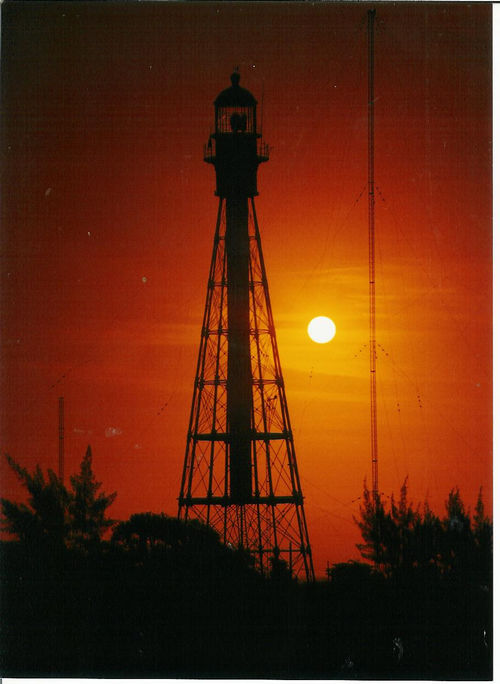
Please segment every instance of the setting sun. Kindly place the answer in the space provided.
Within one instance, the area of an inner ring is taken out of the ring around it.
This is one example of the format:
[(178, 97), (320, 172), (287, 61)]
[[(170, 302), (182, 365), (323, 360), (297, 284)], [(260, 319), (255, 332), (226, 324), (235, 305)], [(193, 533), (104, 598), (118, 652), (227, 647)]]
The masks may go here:
[(322, 344), (326, 343), (332, 340), (336, 333), (336, 327), (334, 323), (330, 318), (323, 316), (318, 316), (311, 320), (307, 329), (309, 336), (314, 342)]

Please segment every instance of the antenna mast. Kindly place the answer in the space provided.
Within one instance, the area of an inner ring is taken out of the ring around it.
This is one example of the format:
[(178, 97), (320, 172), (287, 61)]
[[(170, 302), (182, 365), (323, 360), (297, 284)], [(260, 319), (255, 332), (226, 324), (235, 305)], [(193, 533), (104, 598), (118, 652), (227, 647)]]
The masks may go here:
[(264, 96), (264, 78), (262, 81), (262, 90), (261, 103), (260, 112), (261, 116), (260, 125), (260, 131), (262, 134), (263, 126), (263, 116)]
[(378, 452), (376, 382), (376, 334), (375, 281), (375, 206), (374, 183), (374, 25), (376, 10), (368, 10), (368, 205), (369, 227), (369, 304), (370, 326), (370, 381), (371, 437), (372, 487), (372, 495), (374, 500), (378, 495)]
[(64, 477), (64, 397), (59, 397), (59, 465), (59, 478), (63, 483)]

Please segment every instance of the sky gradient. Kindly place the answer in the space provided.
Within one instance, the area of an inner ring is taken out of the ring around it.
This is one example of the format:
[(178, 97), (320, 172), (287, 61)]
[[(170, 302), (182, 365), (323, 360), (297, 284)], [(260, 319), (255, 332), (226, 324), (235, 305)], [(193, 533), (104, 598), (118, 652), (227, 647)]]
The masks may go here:
[[(58, 396), (65, 398), (66, 473), (75, 472), (89, 442), (93, 448), (95, 472), (107, 491), (119, 491), (111, 514), (122, 519), (138, 511), (176, 512), (217, 206), (213, 168), (201, 161), (213, 120), (213, 99), (228, 85), (230, 72), (239, 65), (242, 85), (256, 96), (271, 160), (259, 168), (256, 204), (316, 572), (321, 577), (327, 564), (359, 557), (354, 545), (361, 540), (351, 517), (357, 513), (364, 479), (371, 477), (370, 451), (367, 178), (367, 82), (366, 3), (81, 3), (7, 2), (2, 7), (3, 190), (2, 233), (1, 448), (25, 466), (58, 467)], [(428, 502), (441, 515), (448, 490), (458, 485), (467, 504), (474, 505), (480, 485), (488, 511), (492, 511), (491, 7), (483, 3), (378, 3), (375, 36), (375, 145), (379, 447), (379, 487), (385, 496), (398, 489), (408, 474), (411, 500)], [(318, 314), (332, 317), (338, 332), (331, 344), (317, 345), (307, 337), (307, 323)], [(21, 499), (23, 494), (3, 459), (0, 471), (3, 495)]]

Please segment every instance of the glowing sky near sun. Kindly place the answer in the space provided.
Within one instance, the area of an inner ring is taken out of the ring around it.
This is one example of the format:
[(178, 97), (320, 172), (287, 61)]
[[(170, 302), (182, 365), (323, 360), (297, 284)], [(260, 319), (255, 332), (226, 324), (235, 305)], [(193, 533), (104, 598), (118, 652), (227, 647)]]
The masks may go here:
[[(213, 100), (229, 83), (229, 73), (239, 64), (242, 84), (256, 95), (271, 160), (259, 169), (257, 208), (279, 346), (315, 563), (319, 577), (328, 563), (357, 557), (358, 534), (351, 517), (357, 513), (364, 478), (370, 475), (366, 157), (366, 5), (360, 3), (50, 3), (4, 3), (2, 10), (3, 151), (2, 258), (1, 448), (28, 467), (57, 467), (57, 399), (65, 395), (67, 473), (73, 472), (91, 443), (98, 480), (119, 494), (112, 511), (117, 519), (148, 510), (175, 514), (217, 207), (213, 170), (201, 160), (213, 120)], [(377, 314), (380, 490), (390, 496), (409, 474), (410, 498), (425, 500), (440, 514), (448, 491), (457, 484), (471, 506), (482, 484), (486, 506), (491, 509), (491, 8), (485, 3), (377, 3), (375, 90)], [(324, 311), (334, 320), (338, 331), (331, 344), (315, 344), (306, 333), (307, 322)], [(3, 495), (22, 497), (14, 478), (1, 462)]]

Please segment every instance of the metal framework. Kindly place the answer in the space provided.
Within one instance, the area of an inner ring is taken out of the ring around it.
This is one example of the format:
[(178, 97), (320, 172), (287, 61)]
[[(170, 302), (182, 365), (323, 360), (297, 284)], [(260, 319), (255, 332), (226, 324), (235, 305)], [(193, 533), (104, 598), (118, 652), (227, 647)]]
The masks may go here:
[(217, 530), (225, 544), (248, 550), (255, 558), (257, 568), (264, 574), (269, 573), (277, 557), (285, 561), (293, 575), (314, 579), (314, 573), (292, 433), (276, 339), (254, 200), (249, 198), (248, 229), (249, 259), (248, 279), (249, 307), (248, 313), (251, 368), (250, 487), (243, 497), (235, 491), (231, 460), (228, 418), (228, 368), (229, 329), (228, 318), (228, 265), (226, 233), (226, 199), (220, 198), (219, 205), (189, 426), (179, 501), (179, 518), (196, 518)]
[(64, 479), (64, 398), (59, 396), (58, 404), (59, 426), (59, 442), (58, 465), (58, 472), (59, 478), (63, 483)]
[(287, 404), (254, 201), (257, 190), (257, 167), (268, 159), (268, 149), (256, 128), (256, 101), (252, 94), (239, 86), (239, 73), (233, 73), (230, 88), (221, 92), (215, 101), (215, 128), (205, 149), (204, 161), (214, 165), (219, 204), (181, 483), (178, 514), (181, 519), (194, 518), (214, 528), (226, 545), (251, 552), (258, 570), (265, 575), (285, 563), (291, 575), (315, 580), (303, 501)]
[(374, 499), (378, 496), (378, 438), (377, 415), (376, 366), (376, 315), (375, 282), (375, 205), (374, 182), (374, 109), (375, 105), (374, 88), (374, 32), (375, 10), (368, 10), (368, 17), (368, 206), (369, 228), (369, 305), (370, 327), (370, 401), (371, 423), (371, 452), (372, 474), (372, 495)]

